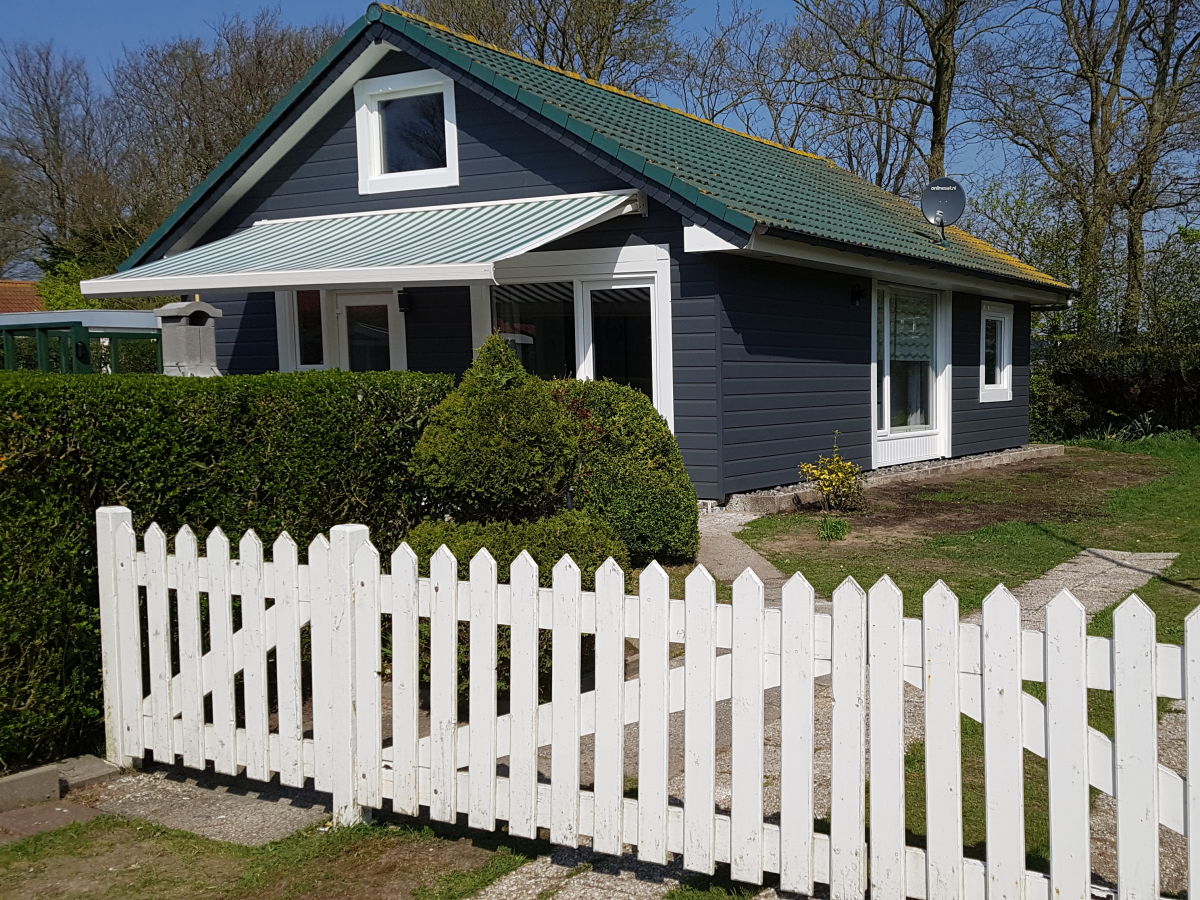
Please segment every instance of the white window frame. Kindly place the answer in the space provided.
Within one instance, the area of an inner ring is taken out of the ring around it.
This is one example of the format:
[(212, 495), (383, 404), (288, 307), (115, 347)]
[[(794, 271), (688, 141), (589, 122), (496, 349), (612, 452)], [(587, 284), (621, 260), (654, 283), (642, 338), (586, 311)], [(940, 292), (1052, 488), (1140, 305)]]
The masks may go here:
[[(453, 79), (433, 69), (359, 80), (354, 87), (359, 184), (359, 194), (406, 191), (459, 185), (459, 165)], [(383, 136), (379, 106), (382, 101), (403, 97), (427, 95), (436, 93), (442, 94), (445, 123), (446, 163), (444, 167), (404, 172), (383, 172)]]
[[(870, 311), (870, 424), (872, 468), (951, 456), (953, 423), (950, 392), (951, 380), (952, 298), (951, 292), (920, 284), (894, 282), (872, 279)], [(878, 397), (878, 360), (877, 347), (878, 305), (890, 289), (914, 290), (928, 292), (936, 297), (935, 311), (933, 427), (921, 431), (893, 433), (887, 424), (890, 420), (889, 397)], [(884, 428), (879, 427), (877, 404), (881, 398), (884, 406)]]
[[(575, 322), (576, 378), (589, 381), (594, 376), (594, 363), (590, 291), (605, 288), (650, 288), (651, 299), (652, 401), (672, 429), (674, 422), (670, 258), (668, 248), (656, 245), (634, 245), (626, 247), (573, 251), (531, 252), (497, 264), (496, 284), (515, 284), (560, 282), (573, 284)], [(479, 285), (472, 293), (472, 330), (477, 348), (491, 331), (492, 313), (488, 285)]]
[(367, 289), (334, 292), (333, 306), (335, 310), (336, 327), (337, 360), (340, 368), (349, 371), (348, 331), (345, 320), (345, 311), (348, 307), (386, 305), (388, 312), (388, 331), (390, 348), (389, 359), (389, 371), (402, 371), (407, 369), (407, 348), (405, 315), (400, 309), (396, 291), (374, 291)]
[[(979, 380), (980, 390), (979, 399), (980, 403), (1012, 401), (1012, 367), (1013, 329), (1013, 305), (991, 301), (984, 301), (981, 306), (981, 313), (979, 337)], [(985, 349), (985, 335), (988, 321), (1000, 321), (1001, 334), (998, 349), (999, 383), (992, 385), (986, 384)]]
[(336, 319), (328, 290), (320, 290), (320, 300), (322, 331), (322, 363), (318, 365), (300, 365), (299, 360), (299, 323), (297, 307), (297, 290), (275, 291), (275, 306), (279, 363), (279, 371), (284, 372), (324, 370), (335, 367), (336, 345), (333, 339), (336, 326)]

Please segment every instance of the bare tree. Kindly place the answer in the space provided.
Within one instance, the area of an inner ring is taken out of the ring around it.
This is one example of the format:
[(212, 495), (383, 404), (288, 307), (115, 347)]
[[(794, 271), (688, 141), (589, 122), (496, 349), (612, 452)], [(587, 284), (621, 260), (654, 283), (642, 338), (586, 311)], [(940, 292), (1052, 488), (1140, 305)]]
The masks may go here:
[(412, 0), (406, 5), (414, 12), (535, 59), (628, 90), (652, 93), (674, 66), (680, 48), (673, 24), (687, 12), (681, 0), (494, 0), (490, 4), (484, 0)]

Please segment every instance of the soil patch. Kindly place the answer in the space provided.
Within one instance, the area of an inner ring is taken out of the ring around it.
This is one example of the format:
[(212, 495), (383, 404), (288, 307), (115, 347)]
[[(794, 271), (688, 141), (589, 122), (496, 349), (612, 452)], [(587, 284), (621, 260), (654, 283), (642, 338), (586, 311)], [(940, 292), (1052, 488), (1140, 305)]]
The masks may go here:
[[(864, 513), (846, 516), (853, 528), (843, 547), (859, 544), (901, 544), (941, 535), (965, 533), (991, 525), (1010, 522), (1069, 522), (1102, 515), (1105, 499), (1116, 489), (1142, 484), (1170, 470), (1159, 461), (1147, 456), (1120, 454), (1070, 447), (1065, 455), (991, 468), (969, 476), (960, 475), (914, 484), (882, 485), (867, 491), (868, 508)], [(762, 541), (761, 548), (787, 551), (821, 544), (812, 528), (785, 530)]]

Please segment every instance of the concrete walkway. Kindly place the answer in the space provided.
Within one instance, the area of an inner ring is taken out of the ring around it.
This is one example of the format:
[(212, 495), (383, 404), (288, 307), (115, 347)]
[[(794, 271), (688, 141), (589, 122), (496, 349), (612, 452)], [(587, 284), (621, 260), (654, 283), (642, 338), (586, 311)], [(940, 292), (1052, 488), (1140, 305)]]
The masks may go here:
[(764, 557), (734, 535), (746, 524), (759, 516), (754, 513), (719, 510), (701, 514), (699, 521), (700, 543), (697, 562), (704, 565), (717, 581), (733, 582), (746, 568), (752, 569), (764, 583), (766, 600), (769, 605), (779, 605), (782, 587), (788, 577)]

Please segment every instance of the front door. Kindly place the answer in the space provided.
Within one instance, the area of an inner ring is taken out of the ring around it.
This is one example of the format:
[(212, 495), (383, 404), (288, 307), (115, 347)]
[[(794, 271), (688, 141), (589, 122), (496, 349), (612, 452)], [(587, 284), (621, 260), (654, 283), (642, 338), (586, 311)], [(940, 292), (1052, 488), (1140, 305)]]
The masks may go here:
[(943, 300), (938, 292), (900, 286), (886, 286), (878, 289), (875, 301), (875, 442), (874, 465), (878, 467), (948, 456), (949, 412), (945, 397), (948, 379), (946, 354), (943, 348), (948, 342), (948, 323)]
[(336, 308), (339, 349), (339, 367), (349, 371), (400, 370), (407, 368), (405, 322), (394, 291), (363, 293), (337, 293)]

